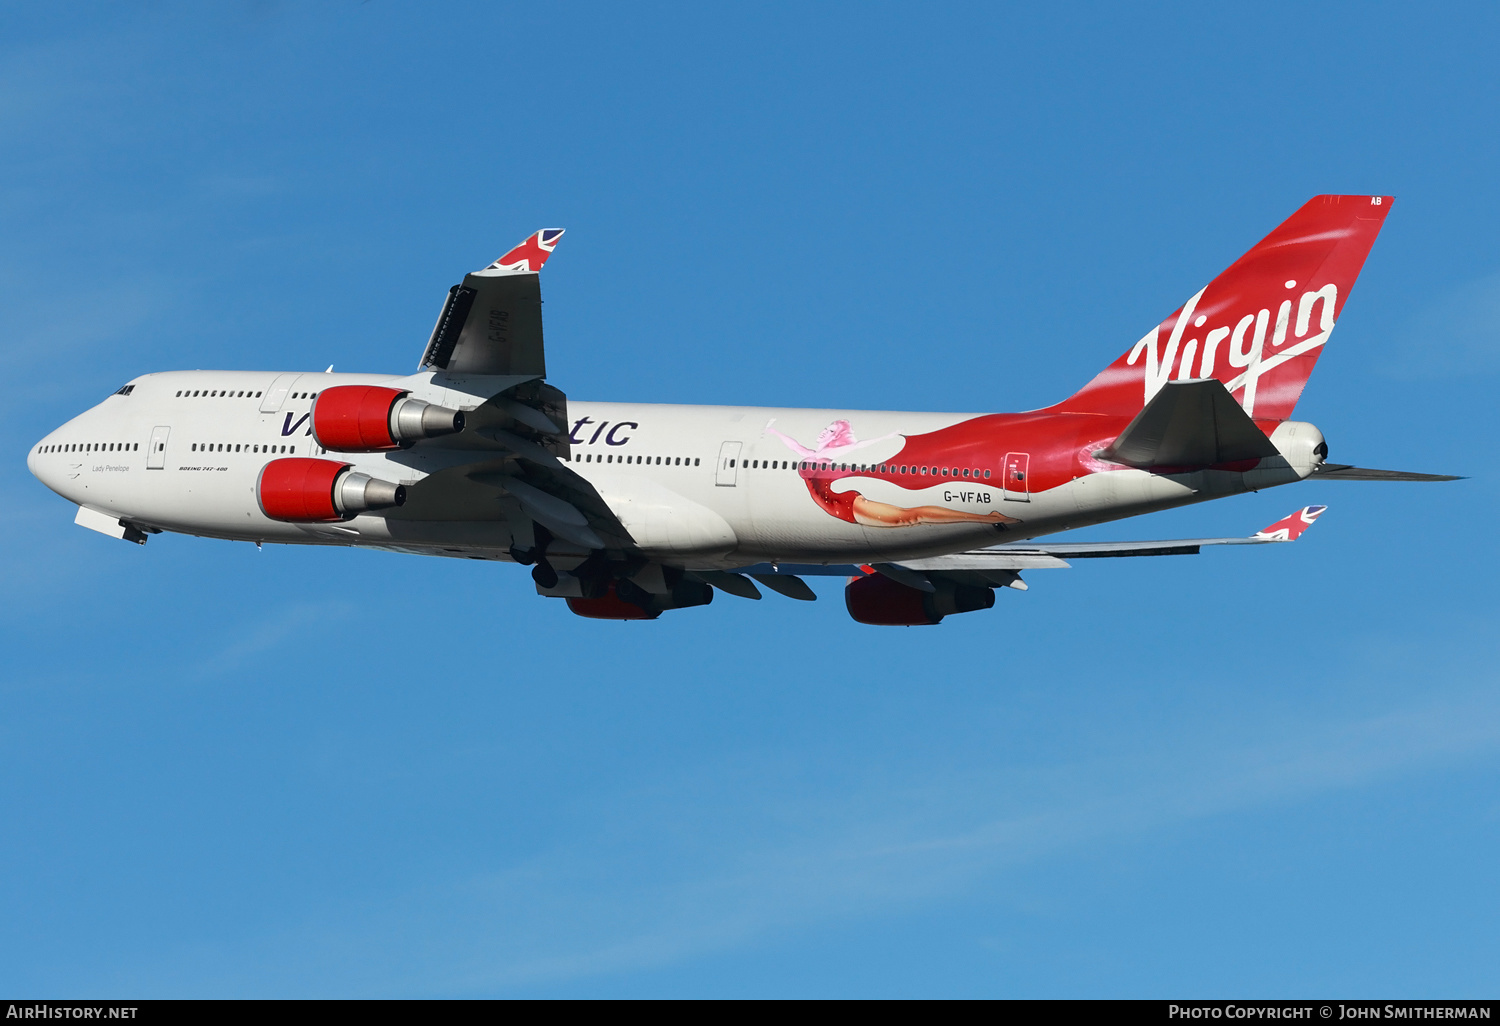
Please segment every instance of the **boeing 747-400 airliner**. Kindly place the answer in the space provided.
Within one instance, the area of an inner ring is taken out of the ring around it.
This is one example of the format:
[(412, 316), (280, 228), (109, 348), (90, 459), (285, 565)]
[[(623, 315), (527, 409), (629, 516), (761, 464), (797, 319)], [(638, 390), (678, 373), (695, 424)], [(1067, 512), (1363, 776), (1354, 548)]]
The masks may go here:
[(590, 618), (642, 619), (711, 602), (715, 590), (755, 600), (759, 585), (794, 599), (814, 599), (805, 575), (844, 576), (847, 610), (859, 622), (883, 625), (935, 624), (947, 615), (990, 608), (1000, 587), (1025, 590), (1022, 571), (1068, 566), (1067, 559), (1192, 553), (1205, 545), (1294, 541), (1324, 508), (1310, 505), (1250, 537), (1074, 544), (1050, 540), (1066, 530), (1304, 480), (1452, 480), (1329, 463), (1322, 433), (1290, 416), (1390, 208), (1391, 197), (1327, 195), (1314, 198), (1073, 395), (1054, 406), (1025, 413), (965, 414), (575, 402), (546, 380), (539, 274), (564, 232), (545, 228), (451, 289), (414, 375), (179, 370), (143, 375), (40, 440), (27, 456), (31, 473), (77, 507), (78, 524), (139, 544), (162, 531), (261, 543), (347, 545), (529, 565), (537, 591)]

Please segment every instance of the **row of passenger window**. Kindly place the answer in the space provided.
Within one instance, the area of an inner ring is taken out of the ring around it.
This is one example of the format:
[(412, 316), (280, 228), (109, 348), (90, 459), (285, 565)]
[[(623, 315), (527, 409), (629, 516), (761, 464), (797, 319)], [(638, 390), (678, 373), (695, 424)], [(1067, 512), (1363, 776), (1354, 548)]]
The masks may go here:
[[(745, 465), (740, 469), (782, 469), (822, 471), (849, 471), (861, 473), (875, 473), (899, 475), (989, 479), (992, 471), (974, 468), (918, 466), (914, 465), (837, 463), (814, 461), (740, 460)], [(730, 459), (729, 468), (735, 468), (736, 460)]]
[(65, 452), (117, 452), (138, 451), (139, 443), (61, 443), (57, 444), (40, 446), (38, 450), (38, 454)]
[[(180, 390), (176, 392), (176, 397), (209, 397), (258, 398), (262, 396), (262, 391), (242, 390), (216, 390), (202, 389), (198, 390)], [(289, 394), (288, 399), (312, 399), (316, 397), (316, 392), (301, 391)], [(127, 386), (116, 394), (128, 395), (133, 386)]]
[(196, 452), (218, 452), (237, 453), (242, 452), (275, 454), (296, 454), (296, 446), (219, 443), (192, 443), (189, 451)]
[[(742, 469), (765, 469), (826, 471), (876, 473), (895, 475), (990, 479), (992, 472), (988, 469), (887, 464), (859, 464), (812, 461), (765, 460), (756, 459), (745, 460), (730, 459), (728, 466), (735, 469), (737, 463), (743, 464)], [(578, 462), (664, 465), (671, 466), (699, 466), (701, 461), (695, 458), (675, 457), (659, 457), (586, 453)]]
[(684, 457), (638, 456), (623, 454), (597, 454), (587, 453), (580, 459), (575, 459), (576, 462), (593, 463), (609, 463), (676, 466), (700, 466), (700, 459)]

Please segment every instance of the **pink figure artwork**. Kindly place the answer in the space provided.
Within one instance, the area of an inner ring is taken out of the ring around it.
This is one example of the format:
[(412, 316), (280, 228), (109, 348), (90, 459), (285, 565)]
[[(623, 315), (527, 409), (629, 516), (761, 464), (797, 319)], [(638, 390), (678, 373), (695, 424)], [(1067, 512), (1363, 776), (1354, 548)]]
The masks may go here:
[[(778, 438), (807, 464), (799, 472), (813, 499), (828, 514), (844, 521), (869, 527), (889, 528), (931, 524), (969, 523), (1010, 524), (1020, 521), (994, 510), (984, 513), (975, 513), (932, 505), (904, 507), (869, 499), (856, 490), (833, 491), (835, 481), (861, 472), (836, 469), (847, 454), (897, 436), (897, 432), (865, 441), (857, 440), (848, 421), (836, 420), (820, 433), (813, 448), (809, 448), (774, 428), (774, 419), (767, 424), (765, 432)], [(830, 469), (821, 468), (826, 461)]]

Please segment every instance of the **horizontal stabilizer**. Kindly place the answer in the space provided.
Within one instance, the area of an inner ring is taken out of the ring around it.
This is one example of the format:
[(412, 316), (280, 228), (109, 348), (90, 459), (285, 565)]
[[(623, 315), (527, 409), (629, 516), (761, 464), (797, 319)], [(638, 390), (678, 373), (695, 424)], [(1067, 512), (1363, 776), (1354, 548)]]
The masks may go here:
[(1108, 448), (1097, 454), (1102, 459), (1137, 468), (1199, 468), (1278, 455), (1278, 450), (1231, 396), (1224, 384), (1214, 378), (1166, 383)]
[(1462, 476), (1429, 474), (1360, 468), (1349, 465), (1329, 464), (1325, 463), (1318, 466), (1313, 475), (1319, 478), (1352, 481), (1390, 481), (1429, 482), (1463, 480)]

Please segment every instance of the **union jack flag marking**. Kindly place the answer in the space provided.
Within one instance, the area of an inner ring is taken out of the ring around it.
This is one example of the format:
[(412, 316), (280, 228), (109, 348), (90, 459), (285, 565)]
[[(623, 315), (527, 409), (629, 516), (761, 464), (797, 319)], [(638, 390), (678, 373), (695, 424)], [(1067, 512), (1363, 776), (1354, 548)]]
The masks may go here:
[(1304, 508), (1270, 525), (1255, 535), (1256, 538), (1271, 541), (1294, 541), (1311, 526), (1326, 509), (1326, 505), (1312, 505)]
[(538, 273), (554, 249), (564, 230), (560, 229), (543, 229), (534, 233), (520, 244), (507, 252), (484, 269), (489, 272)]

